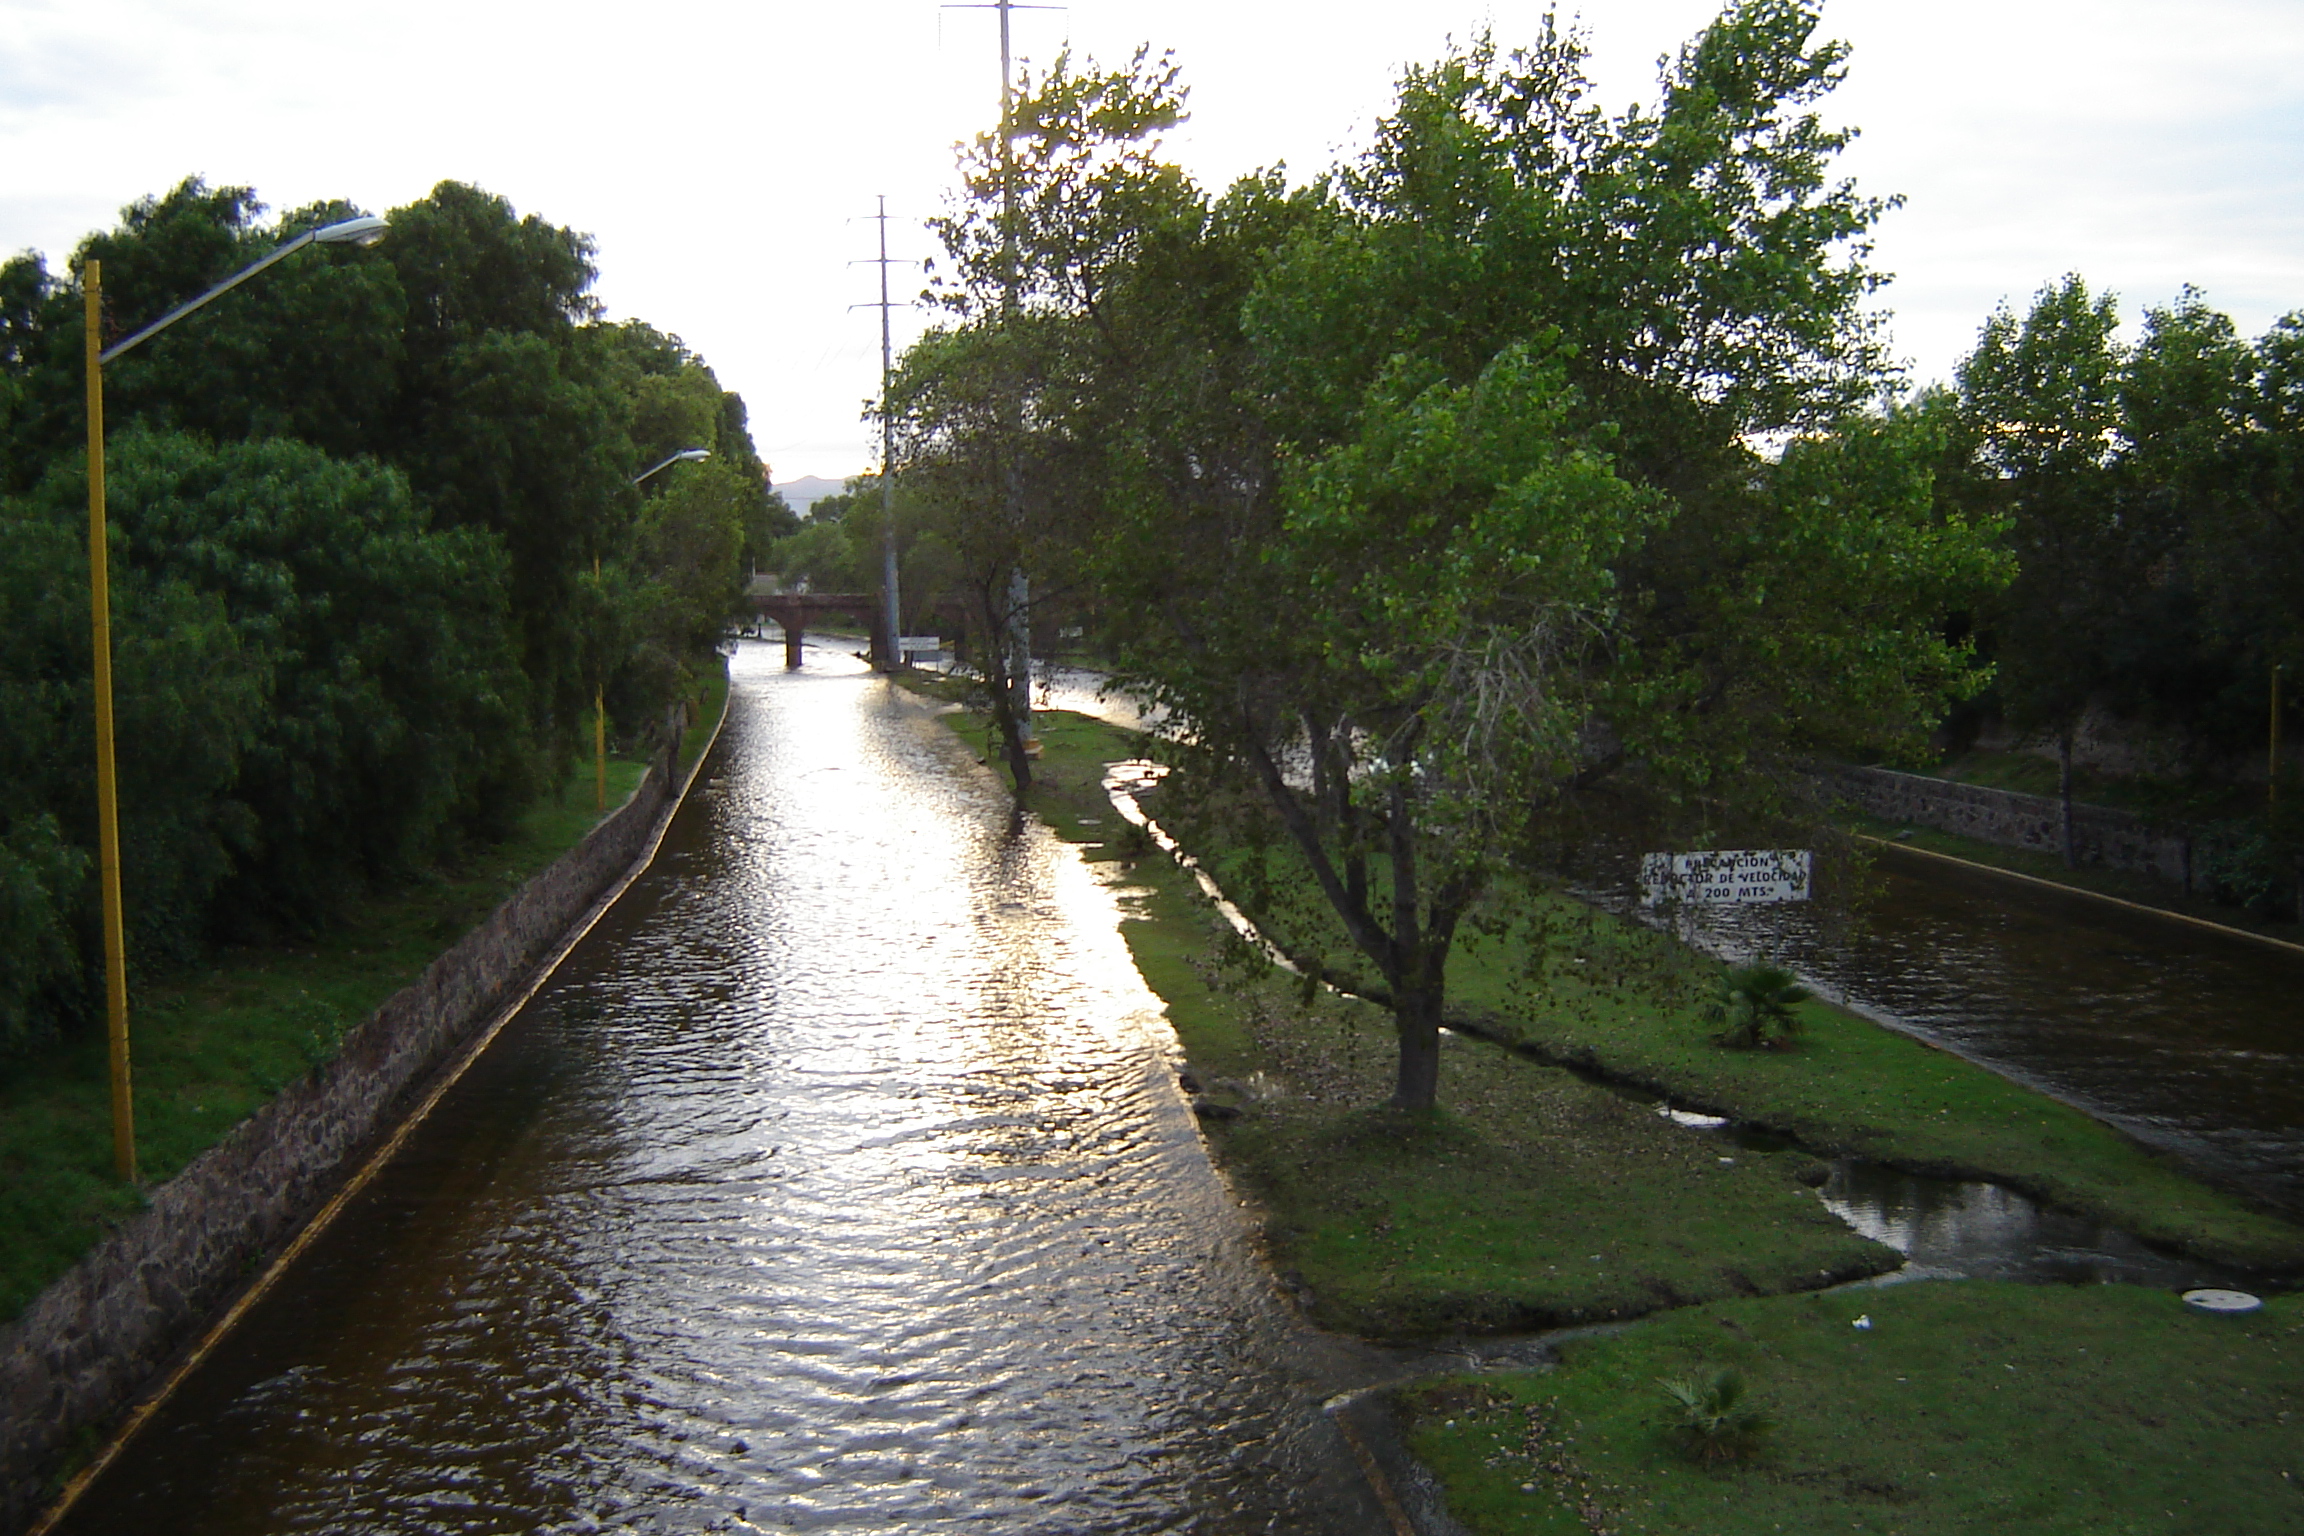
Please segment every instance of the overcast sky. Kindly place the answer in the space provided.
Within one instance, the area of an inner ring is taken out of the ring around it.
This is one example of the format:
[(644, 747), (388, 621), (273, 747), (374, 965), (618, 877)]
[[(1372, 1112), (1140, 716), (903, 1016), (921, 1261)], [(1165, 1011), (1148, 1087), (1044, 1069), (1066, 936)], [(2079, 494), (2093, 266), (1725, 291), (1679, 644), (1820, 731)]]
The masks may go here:
[[(911, 0), (514, 4), (504, 0), (0, 0), (0, 250), (41, 250), (58, 266), (81, 235), (190, 173), (253, 187), (277, 209), (336, 195), (379, 211), (418, 198), (442, 178), (473, 182), (598, 239), (603, 303), (684, 336), (750, 404), (755, 436), (779, 479), (857, 473), (877, 457), (858, 412), (879, 375), (874, 296), (872, 210), (886, 193), (894, 255), (927, 253), (918, 218), (937, 211), (953, 182), (953, 145), (997, 115), (997, 32), (992, 12)], [(1823, 29), (1854, 44), (1850, 77), (1829, 110), (1864, 133), (1842, 164), (1869, 192), (1906, 196), (1877, 239), (1897, 347), (1921, 380), (1946, 376), (1988, 310), (2070, 270), (2119, 293), (2129, 317), (2193, 282), (2252, 335), (2304, 301), (2304, 3), (2279, 0), (1826, 0)], [(1507, 43), (1530, 36), (1542, 5), (1172, 0), (1156, 8), (1083, 0), (1014, 16), (1018, 54), (1043, 61), (1062, 47), (1117, 64), (1141, 41), (1178, 53), (1194, 116), (1169, 149), (1205, 185), (1278, 161), (1302, 180), (1361, 146), (1401, 63), (1428, 60), (1483, 23)], [(1582, 7), (1604, 102), (1652, 97), (1655, 63), (1717, 10), (1697, 0), (1594, 0)], [(898, 313), (898, 349), (920, 321)]]

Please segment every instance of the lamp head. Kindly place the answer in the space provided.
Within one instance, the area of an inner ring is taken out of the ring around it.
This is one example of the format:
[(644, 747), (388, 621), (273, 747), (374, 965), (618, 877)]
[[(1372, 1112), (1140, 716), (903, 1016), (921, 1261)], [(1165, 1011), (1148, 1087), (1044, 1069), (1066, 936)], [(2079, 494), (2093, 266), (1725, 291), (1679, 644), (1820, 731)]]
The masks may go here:
[(694, 462), (708, 459), (711, 455), (711, 450), (699, 447), (682, 450), (673, 456), (675, 461), (682, 462)]
[(387, 221), (379, 216), (365, 215), (319, 227), (313, 231), (312, 237), (316, 243), (355, 245), (361, 247), (371, 246), (383, 238), (387, 231)]

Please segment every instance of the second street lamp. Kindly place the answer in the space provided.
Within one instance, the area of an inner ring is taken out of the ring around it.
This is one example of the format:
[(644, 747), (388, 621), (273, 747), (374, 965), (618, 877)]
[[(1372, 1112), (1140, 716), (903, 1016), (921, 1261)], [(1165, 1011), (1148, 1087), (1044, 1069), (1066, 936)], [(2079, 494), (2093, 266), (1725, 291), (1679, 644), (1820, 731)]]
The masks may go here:
[(386, 234), (386, 220), (362, 215), (309, 230), (108, 348), (101, 345), (101, 265), (92, 258), (84, 266), (87, 445), (91, 601), (101, 924), (105, 959), (111, 1110), (116, 1171), (123, 1181), (135, 1183), (137, 1173), (128, 1039), (123, 902), (120, 875), (109, 605), (107, 517), (104, 480), (103, 367), (272, 265), (312, 243), (370, 246)]
[[(603, 676), (596, 684), (595, 737), (596, 795), (596, 811), (605, 811), (605, 717)], [(700, 447), (692, 447), (677, 451), (632, 479), (630, 483), (635, 488), (655, 475), (677, 463), (701, 461), (710, 458), (711, 450)], [(600, 559), (596, 554), (594, 575), (596, 588), (601, 574)]]

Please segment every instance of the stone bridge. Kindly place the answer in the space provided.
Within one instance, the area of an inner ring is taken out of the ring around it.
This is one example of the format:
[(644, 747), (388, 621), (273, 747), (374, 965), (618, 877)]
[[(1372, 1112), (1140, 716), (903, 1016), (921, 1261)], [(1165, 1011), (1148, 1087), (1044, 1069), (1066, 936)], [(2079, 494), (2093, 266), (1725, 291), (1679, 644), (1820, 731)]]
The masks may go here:
[[(758, 618), (775, 621), (783, 631), (787, 668), (801, 667), (804, 636), (812, 621), (820, 626), (827, 618), (851, 619), (873, 637), (874, 662), (879, 662), (882, 599), (874, 593), (754, 593), (747, 600)], [(956, 657), (962, 655), (965, 632), (965, 607), (958, 600), (943, 600), (933, 605), (933, 614), (951, 643)]]

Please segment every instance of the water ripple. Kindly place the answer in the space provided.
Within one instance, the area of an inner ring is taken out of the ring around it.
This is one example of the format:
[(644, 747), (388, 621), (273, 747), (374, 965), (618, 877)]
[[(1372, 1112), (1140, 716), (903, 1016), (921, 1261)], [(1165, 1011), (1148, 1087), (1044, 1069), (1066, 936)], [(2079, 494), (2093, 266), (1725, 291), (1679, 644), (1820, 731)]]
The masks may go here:
[(423, 1130), (74, 1512), (71, 1532), (675, 1531), (1338, 1532), (1381, 1528), (1317, 1404), (1361, 1356), (1302, 1331), (1272, 1295), (1165, 1069), (1174, 1042), (1126, 955), (1112, 888), (1043, 830), (1012, 825), (1004, 795), (916, 706), (847, 668), (786, 675), (755, 647), (739, 658), (730, 726), (655, 868), (457, 1088)]

